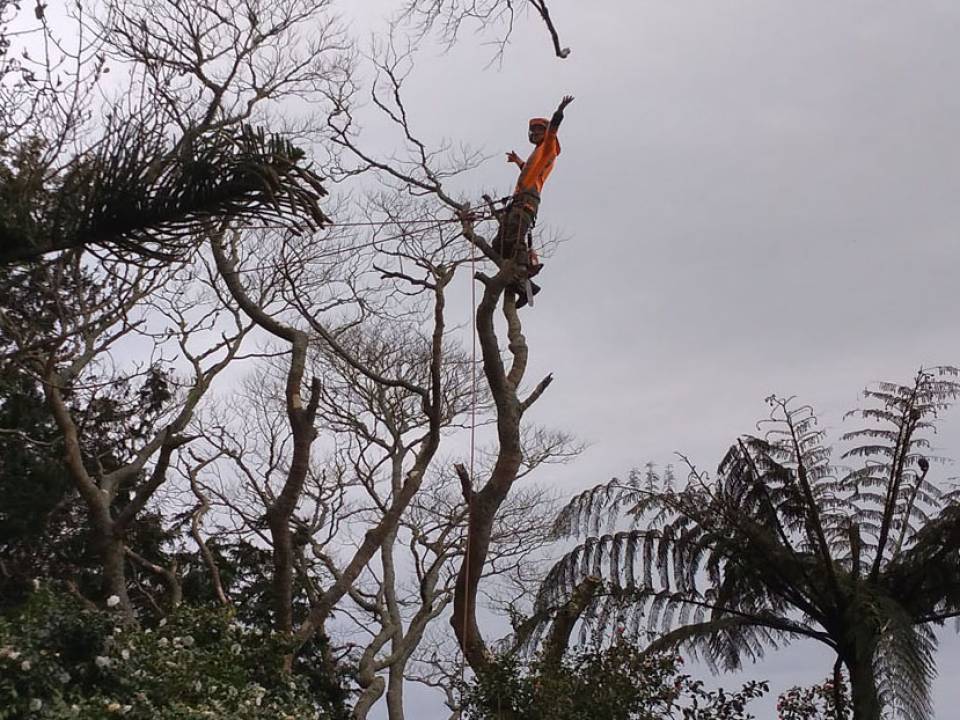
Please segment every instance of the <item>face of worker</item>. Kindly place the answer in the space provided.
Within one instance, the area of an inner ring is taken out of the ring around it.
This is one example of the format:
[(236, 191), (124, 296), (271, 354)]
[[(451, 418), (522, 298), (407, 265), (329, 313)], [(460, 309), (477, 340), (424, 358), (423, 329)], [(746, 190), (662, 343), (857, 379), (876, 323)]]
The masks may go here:
[(539, 145), (543, 140), (545, 136), (545, 127), (538, 125), (529, 129), (528, 136), (529, 139), (532, 144)]

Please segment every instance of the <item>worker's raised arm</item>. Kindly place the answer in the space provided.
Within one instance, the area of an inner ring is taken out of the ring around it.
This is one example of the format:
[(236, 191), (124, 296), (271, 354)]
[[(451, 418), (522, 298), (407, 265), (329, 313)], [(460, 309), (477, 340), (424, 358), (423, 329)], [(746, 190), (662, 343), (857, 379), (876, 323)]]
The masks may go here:
[(574, 100), (573, 96), (568, 95), (563, 98), (551, 119), (549, 127), (550, 130), (555, 131), (558, 129), (564, 117), (563, 113), (566, 106), (570, 104)]

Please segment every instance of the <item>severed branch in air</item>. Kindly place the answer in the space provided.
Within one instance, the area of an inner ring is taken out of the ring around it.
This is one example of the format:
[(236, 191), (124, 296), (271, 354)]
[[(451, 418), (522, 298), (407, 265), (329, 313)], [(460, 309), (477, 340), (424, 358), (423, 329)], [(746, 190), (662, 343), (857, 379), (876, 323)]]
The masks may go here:
[[(464, 24), (473, 23), (483, 29), (494, 26), (501, 26), (502, 30), (498, 38), (491, 43), (497, 47), (496, 58), (501, 57), (513, 33), (518, 4), (511, 0), (477, 0), (466, 4), (445, 0), (407, 0), (400, 17), (413, 22), (418, 33), (425, 34), (436, 27), (443, 41), (450, 47), (455, 43)], [(546, 0), (526, 0), (544, 23), (550, 35), (556, 56), (563, 60), (571, 54), (570, 47), (562, 47), (559, 32), (554, 23)]]

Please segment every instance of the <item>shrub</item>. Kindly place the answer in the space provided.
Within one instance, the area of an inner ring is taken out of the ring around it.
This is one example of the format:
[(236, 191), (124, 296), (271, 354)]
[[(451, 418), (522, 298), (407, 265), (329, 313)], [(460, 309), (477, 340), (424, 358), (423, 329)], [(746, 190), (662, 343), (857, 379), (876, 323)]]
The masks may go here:
[(279, 638), (239, 624), (223, 609), (183, 607), (153, 628), (132, 627), (121, 622), (120, 615), (85, 607), (79, 600), (40, 589), (23, 606), (0, 617), (0, 720), (11, 718), (102, 720), (115, 716), (133, 720), (267, 720), (329, 718), (333, 715), (315, 704), (305, 677), (282, 672), (282, 657), (286, 648)]

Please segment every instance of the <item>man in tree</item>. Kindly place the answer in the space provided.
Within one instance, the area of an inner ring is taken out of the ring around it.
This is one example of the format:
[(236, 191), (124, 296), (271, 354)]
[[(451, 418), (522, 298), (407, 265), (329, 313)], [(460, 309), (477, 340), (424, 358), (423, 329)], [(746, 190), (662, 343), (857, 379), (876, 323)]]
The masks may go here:
[(523, 307), (540, 290), (539, 286), (527, 281), (542, 269), (534, 250), (524, 242), (535, 223), (543, 185), (552, 171), (556, 158), (561, 153), (557, 132), (564, 117), (563, 111), (573, 100), (573, 96), (565, 96), (549, 121), (545, 118), (532, 118), (529, 123), (528, 138), (535, 147), (525, 163), (514, 151), (507, 153), (507, 161), (517, 164), (521, 171), (511, 201), (501, 221), (500, 230), (494, 242), (494, 249), (504, 258), (513, 258), (520, 268), (524, 280), (516, 290), (518, 296), (517, 307)]

